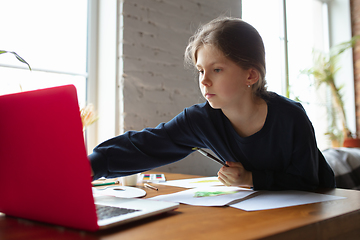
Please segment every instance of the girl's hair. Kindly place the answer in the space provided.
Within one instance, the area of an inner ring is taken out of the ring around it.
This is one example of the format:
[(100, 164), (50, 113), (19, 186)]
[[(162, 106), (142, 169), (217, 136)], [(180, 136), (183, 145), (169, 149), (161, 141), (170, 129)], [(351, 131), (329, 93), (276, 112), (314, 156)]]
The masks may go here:
[(253, 92), (256, 96), (263, 97), (267, 96), (267, 92), (265, 76), (266, 72), (265, 61), (265, 51), (262, 39), (256, 29), (249, 24), (238, 18), (222, 17), (213, 20), (210, 22), (200, 27), (194, 35), (189, 39), (189, 43), (185, 51), (185, 63), (195, 66), (197, 61), (197, 53), (200, 47), (206, 44), (214, 46), (220, 50), (228, 58), (234, 62), (239, 66), (246, 70), (254, 67), (259, 73), (259, 79), (252, 87)]

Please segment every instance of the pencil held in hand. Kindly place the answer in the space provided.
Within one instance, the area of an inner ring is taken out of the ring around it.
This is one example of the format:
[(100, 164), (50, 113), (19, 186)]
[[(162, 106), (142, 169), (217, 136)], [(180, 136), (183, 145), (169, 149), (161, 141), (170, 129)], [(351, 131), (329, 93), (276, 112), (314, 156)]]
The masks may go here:
[(223, 162), (219, 159), (207, 152), (200, 148), (196, 147), (195, 147), (191, 149), (194, 150), (195, 150), (199, 152), (203, 155), (219, 163), (224, 166), (229, 167), (226, 163)]

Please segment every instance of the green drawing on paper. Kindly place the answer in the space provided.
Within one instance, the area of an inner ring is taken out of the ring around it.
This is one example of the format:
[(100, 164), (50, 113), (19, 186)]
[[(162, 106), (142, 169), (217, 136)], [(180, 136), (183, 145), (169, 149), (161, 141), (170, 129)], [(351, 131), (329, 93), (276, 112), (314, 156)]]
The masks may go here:
[(239, 192), (237, 191), (215, 191), (211, 192), (205, 191), (197, 191), (199, 192), (195, 192), (194, 197), (210, 197), (222, 195), (233, 194)]

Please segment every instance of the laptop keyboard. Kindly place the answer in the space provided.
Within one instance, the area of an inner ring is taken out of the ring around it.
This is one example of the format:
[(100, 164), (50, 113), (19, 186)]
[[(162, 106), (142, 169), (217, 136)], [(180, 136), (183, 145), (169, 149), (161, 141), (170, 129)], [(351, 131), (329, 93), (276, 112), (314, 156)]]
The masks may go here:
[(109, 218), (118, 216), (134, 212), (139, 211), (141, 210), (133, 209), (124, 208), (108, 206), (100, 205), (96, 205), (96, 209), (98, 218), (98, 220), (108, 219)]

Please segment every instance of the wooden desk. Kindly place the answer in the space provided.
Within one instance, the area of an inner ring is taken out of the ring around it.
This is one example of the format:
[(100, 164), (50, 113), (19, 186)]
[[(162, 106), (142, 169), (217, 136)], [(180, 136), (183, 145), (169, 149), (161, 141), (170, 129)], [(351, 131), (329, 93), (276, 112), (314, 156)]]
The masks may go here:
[[(116, 239), (161, 239), (165, 240), (180, 239), (228, 239), (304, 239), (308, 240), (315, 239), (360, 239), (360, 191), (337, 189), (322, 192), (322, 193), (347, 197), (346, 199), (325, 202), (263, 211), (248, 212), (230, 207), (199, 207), (181, 204), (176, 211), (141, 220), (111, 229), (94, 233), (81, 231), (35, 222), (0, 215), (0, 240), (17, 239), (65, 239), (69, 240), (76, 239), (92, 240), (97, 239), (111, 240)], [(147, 198), (162, 194), (172, 193), (185, 189), (174, 187), (157, 185), (159, 192), (145, 188), (147, 192)], [(166, 173), (167, 180), (190, 178), (199, 176)]]

